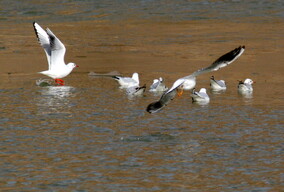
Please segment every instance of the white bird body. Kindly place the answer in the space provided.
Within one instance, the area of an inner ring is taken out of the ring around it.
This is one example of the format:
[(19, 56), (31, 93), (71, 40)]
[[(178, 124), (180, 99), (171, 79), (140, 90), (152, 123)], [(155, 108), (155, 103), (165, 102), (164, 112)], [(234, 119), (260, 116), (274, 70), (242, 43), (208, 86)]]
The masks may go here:
[(120, 85), (121, 88), (125, 88), (136, 87), (138, 86), (139, 88), (139, 77), (138, 73), (133, 73), (132, 77), (125, 77), (117, 76), (113, 76), (114, 79), (117, 80)]
[(213, 75), (210, 79), (210, 85), (212, 89), (213, 90), (215, 91), (226, 90), (226, 84), (224, 80), (216, 80)]
[(60, 79), (63, 78), (70, 74), (75, 67), (79, 67), (76, 64), (72, 63), (65, 64), (64, 59), (66, 49), (63, 43), (55, 36), (51, 30), (47, 28), (45, 32), (45, 30), (41, 28), (42, 27), (35, 22), (33, 24), (36, 35), (41, 46), (43, 47), (46, 54), (47, 59), (48, 63), (48, 70), (40, 72), (39, 73), (43, 74), (52, 78), (58, 83), (62, 85), (64, 81)]
[(196, 92), (194, 89), (193, 92), (191, 95), (193, 102), (209, 102), (210, 100), (210, 99), (207, 93), (205, 88), (201, 88), (199, 92)]
[(38, 72), (44, 75), (48, 76), (54, 79), (60, 79), (65, 77), (69, 75), (72, 71), (74, 67), (73, 65), (72, 67), (72, 63), (70, 63), (68, 64), (63, 67), (64, 66), (60, 67), (59, 67), (55, 69)]
[(255, 82), (250, 79), (245, 79), (245, 80), (244, 82), (240, 81), (239, 82), (238, 87), (238, 91), (242, 93), (249, 93), (253, 92), (253, 89), (252, 84)]

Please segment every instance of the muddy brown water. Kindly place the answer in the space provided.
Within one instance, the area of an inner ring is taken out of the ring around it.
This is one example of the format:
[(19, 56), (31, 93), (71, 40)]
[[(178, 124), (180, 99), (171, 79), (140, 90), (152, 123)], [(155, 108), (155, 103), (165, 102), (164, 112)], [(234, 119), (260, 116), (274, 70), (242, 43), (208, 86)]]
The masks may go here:
[[(27, 10), (22, 13), (17, 6), (20, 2), (11, 4), (11, 8), (5, 7), (6, 12), (1, 14), (0, 53), (0, 97), (1, 101), (0, 122), (0, 191), (257, 191), (261, 192), (283, 191), (283, 68), (283, 3), (276, 1), (270, 4), (270, 10), (266, 1), (259, 1), (254, 11), (252, 2), (239, 4), (251, 8), (236, 11), (238, 6), (235, 2), (224, 2), (208, 1), (212, 9), (204, 8), (195, 1), (189, 1), (183, 5), (178, 2), (174, 13), (171, 2), (159, 8), (159, 1), (142, 1), (138, 4), (120, 5), (116, 11), (112, 1), (108, 1), (99, 8), (97, 13), (90, 12), (92, 1), (79, 2), (71, 1), (57, 7), (49, 3), (48, 13), (38, 11), (45, 7), (44, 2), (34, 3), (34, 13), (22, 4)], [(139, 72), (141, 85), (146, 84), (149, 88), (153, 79), (161, 76), (165, 79), (166, 85), (170, 87), (175, 80), (208, 65), (223, 54), (240, 45), (245, 45), (246, 49), (243, 55), (229, 66), (216, 72), (202, 75), (197, 78), (197, 89), (203, 87), (207, 88), (211, 99), (208, 105), (200, 105), (191, 102), (190, 92), (185, 92), (183, 96), (175, 99), (163, 110), (154, 114), (148, 114), (145, 110), (148, 104), (160, 98), (147, 90), (143, 97), (128, 97), (112, 78), (88, 76), (88, 72), (107, 73), (113, 70), (130, 77), (133, 72)], [(66, 86), (38, 87), (35, 80), (46, 77), (36, 73), (47, 68), (46, 57), (35, 36), (32, 25), (34, 19), (43, 27), (49, 27), (67, 47), (66, 62), (74, 62), (80, 66), (72, 74), (65, 78)], [(256, 81), (253, 94), (249, 96), (238, 95), (236, 81), (250, 78)], [(226, 81), (228, 88), (224, 93), (210, 92), (209, 79), (211, 75)], [(196, 6), (197, 10), (187, 10), (183, 12), (181, 8), (189, 5)], [(228, 12), (218, 13), (219, 8), (228, 8)]]

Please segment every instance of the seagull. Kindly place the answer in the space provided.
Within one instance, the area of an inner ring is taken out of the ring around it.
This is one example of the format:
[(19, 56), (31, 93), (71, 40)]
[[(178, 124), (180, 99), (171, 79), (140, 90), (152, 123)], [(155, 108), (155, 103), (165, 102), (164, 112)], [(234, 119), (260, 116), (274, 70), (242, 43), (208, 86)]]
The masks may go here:
[(132, 77), (125, 77), (117, 76), (113, 76), (111, 77), (118, 81), (118, 84), (119, 82), (121, 88), (126, 88), (133, 87), (137, 86), (135, 87), (139, 86), (139, 77), (138, 73), (134, 72), (136, 73), (133, 73)]
[(221, 68), (225, 67), (230, 64), (234, 61), (239, 57), (241, 56), (245, 49), (245, 46), (241, 46), (225, 54), (219, 58), (209, 66), (196, 71), (190, 75), (181, 78), (175, 81), (172, 87), (161, 96), (160, 100), (152, 103), (148, 105), (146, 111), (150, 113), (154, 113), (157, 112), (167, 105), (171, 100), (173, 100), (177, 92), (177, 89), (180, 88), (187, 90), (190, 90), (194, 88), (196, 84), (196, 77), (201, 74), (213, 71), (217, 71)]
[(146, 88), (146, 85), (142, 85), (144, 86), (139, 87), (141, 86), (133, 86), (126, 89), (126, 92), (128, 96), (137, 96), (141, 95), (145, 92)]
[(162, 77), (158, 78), (160, 79), (155, 79), (154, 78), (153, 83), (150, 87), (149, 91), (152, 92), (163, 92), (168, 90), (168, 89), (165, 85)]
[(60, 78), (63, 78), (70, 74), (75, 67), (79, 67), (74, 63), (69, 63), (66, 65), (64, 61), (64, 57), (66, 50), (65, 46), (64, 45), (53, 33), (48, 27), (46, 31), (38, 24), (35, 22), (33, 22), (34, 29), (38, 40), (41, 46), (43, 47), (47, 57), (48, 65), (48, 70), (40, 72), (39, 73), (43, 74), (52, 78), (55, 79), (55, 82), (60, 85), (64, 85), (64, 81)]
[(213, 90), (218, 91), (222, 90), (226, 90), (226, 85), (224, 80), (215, 80), (214, 76), (211, 76), (210, 81), (210, 85)]
[(207, 93), (206, 94), (206, 90), (205, 88), (201, 88), (199, 92), (196, 92), (194, 88), (193, 91), (191, 95), (193, 103), (194, 102), (206, 102), (206, 103), (210, 101), (210, 99)]
[(243, 82), (244, 81), (239, 81), (238, 87), (238, 91), (241, 93), (252, 93), (253, 91), (253, 89), (252, 84), (255, 83), (255, 82), (248, 78)]

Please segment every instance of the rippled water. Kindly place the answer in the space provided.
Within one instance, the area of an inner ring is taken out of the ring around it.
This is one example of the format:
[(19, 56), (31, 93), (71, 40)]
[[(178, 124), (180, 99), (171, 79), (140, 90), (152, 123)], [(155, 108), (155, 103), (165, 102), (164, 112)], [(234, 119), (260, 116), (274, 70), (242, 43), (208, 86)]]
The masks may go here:
[[(211, 98), (210, 104), (202, 106), (192, 103), (188, 93), (180, 98), (176, 98), (169, 106), (159, 113), (151, 115), (144, 110), (148, 103), (159, 98), (148, 92), (142, 97), (132, 98), (127, 97), (123, 91), (118, 89), (117, 83), (108, 78), (89, 78), (85, 75), (74, 75), (68, 81), (75, 86), (52, 87), (20, 86), (18, 88), (1, 90), (1, 138), (0, 142), (2, 159), (0, 169), (2, 190), (17, 190), (29, 191), (33, 190), (72, 191), (206, 191), (272, 191), (282, 185), (283, 141), (283, 126), (280, 122), (283, 118), (283, 108), (271, 107), (264, 105), (254, 105), (253, 97), (245, 98), (239, 95), (234, 88), (220, 94), (209, 93)], [(76, 79), (81, 79), (85, 86), (76, 83)], [(23, 81), (32, 81), (32, 77)]]
[(131, 19), (135, 18), (138, 19), (183, 20), (226, 19), (237, 19), (245, 17), (263, 17), (264, 20), (268, 20), (272, 17), (278, 17), (283, 18), (284, 14), (283, 9), (284, 3), (280, 0), (275, 0), (271, 1), (265, 0), (259, 0), (241, 1), (237, 0), (233, 1), (209, 1), (205, 0), (201, 1), (169, 0), (141, 0), (137, 1), (127, 0), (97, 0), (99, 1), (87, 0), (82, 1), (74, 0), (67, 0), (59, 2), (54, 0), (48, 1), (36, 1), (32, 0), (26, 1), (15, 1), (3, 0), (0, 2), (3, 11), (0, 14), (2, 20), (13, 20), (17, 22), (33, 21), (36, 17), (38, 19), (56, 22), (61, 21), (75, 21), (100, 19), (115, 20)]
[[(165, 1), (153, 0), (131, 1), (79, 1), (75, 0), (55, 1), (11, 1), (1, 0), (0, 20), (6, 25), (0, 25), (4, 32), (0, 36), (0, 65), (2, 66), (0, 74), (0, 191), (159, 191), (243, 191), (258, 192), (283, 191), (284, 186), (283, 163), (283, 97), (282, 62), (283, 38), (280, 19), (283, 19), (283, 1)], [(147, 91), (141, 97), (128, 97), (113, 79), (101, 77), (97, 78), (87, 76), (90, 69), (103, 73), (118, 69), (124, 76), (136, 71), (140, 74), (141, 83), (149, 86), (153, 79), (162, 76), (166, 79), (166, 85), (171, 86), (175, 79), (207, 65), (203, 62), (225, 53), (227, 47), (238, 46), (243, 43), (247, 46), (245, 53), (231, 66), (217, 73), (217, 77), (225, 78), (228, 88), (225, 92), (213, 92), (208, 89), (210, 74), (198, 77), (197, 88), (207, 87), (211, 100), (209, 104), (203, 105), (192, 103), (188, 91), (181, 97), (175, 98), (164, 110), (154, 114), (148, 114), (145, 110), (148, 104), (160, 97)], [(81, 67), (65, 79), (66, 86), (38, 87), (35, 81), (42, 77), (35, 73), (46, 66), (45, 55), (36, 42), (31, 22), (35, 20), (44, 23), (44, 27), (52, 25), (66, 44), (68, 60), (75, 61)], [(246, 75), (257, 81), (252, 95), (239, 95), (236, 89), (237, 80)], [(127, 20), (135, 20), (137, 24), (127, 23)], [(227, 26), (229, 20), (234, 22)], [(104, 19), (109, 21), (101, 24)], [(252, 21), (246, 25), (240, 25)]]

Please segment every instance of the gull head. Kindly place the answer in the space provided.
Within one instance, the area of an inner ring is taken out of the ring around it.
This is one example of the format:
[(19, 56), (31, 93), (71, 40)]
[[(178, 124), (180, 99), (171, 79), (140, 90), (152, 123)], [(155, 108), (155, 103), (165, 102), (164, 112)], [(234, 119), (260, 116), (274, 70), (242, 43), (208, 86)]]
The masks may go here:
[(206, 93), (206, 89), (205, 88), (201, 88), (199, 92), (202, 93)]
[(155, 83), (157, 83), (160, 81), (158, 79), (154, 79), (153, 81), (153, 85)]
[(76, 67), (80, 67), (74, 63), (68, 63), (67, 66), (68, 68), (72, 69)]
[(247, 84), (253, 85), (252, 84), (255, 82), (250, 79), (245, 79), (244, 83)]

